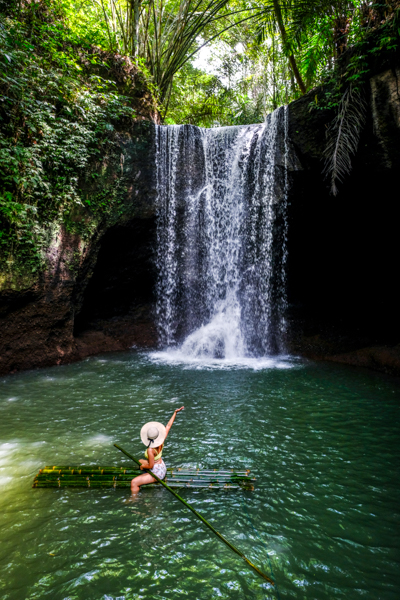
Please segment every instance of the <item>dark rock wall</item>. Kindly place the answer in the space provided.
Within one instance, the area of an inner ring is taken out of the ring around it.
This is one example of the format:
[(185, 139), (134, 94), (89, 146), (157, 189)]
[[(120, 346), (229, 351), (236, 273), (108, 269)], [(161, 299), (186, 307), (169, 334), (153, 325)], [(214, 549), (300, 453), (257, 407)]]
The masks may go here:
[[(368, 101), (369, 110), (351, 173), (339, 187), (339, 194), (335, 197), (329, 194), (328, 183), (321, 175), (323, 164), (320, 158), (323, 150), (328, 114), (321, 112), (309, 113), (310, 96), (291, 104), (290, 135), (304, 169), (293, 174), (291, 196), (288, 275), (291, 326), (290, 346), (293, 351), (315, 358), (322, 358), (366, 366), (400, 375), (400, 329), (397, 275), (399, 256), (397, 215), (398, 211), (398, 171), (400, 167), (400, 99), (398, 89), (399, 70), (390, 69), (371, 78)], [(390, 361), (387, 352), (382, 352), (383, 347), (390, 349)]]
[(80, 241), (74, 236), (68, 235), (64, 230), (57, 234), (55, 250), (50, 258), (48, 271), (39, 281), (27, 288), (7, 289), (0, 293), (0, 373), (8, 373), (23, 369), (54, 364), (59, 364), (65, 360), (78, 358), (73, 337), (73, 311), (71, 299), (74, 288), (74, 278), (67, 265)]

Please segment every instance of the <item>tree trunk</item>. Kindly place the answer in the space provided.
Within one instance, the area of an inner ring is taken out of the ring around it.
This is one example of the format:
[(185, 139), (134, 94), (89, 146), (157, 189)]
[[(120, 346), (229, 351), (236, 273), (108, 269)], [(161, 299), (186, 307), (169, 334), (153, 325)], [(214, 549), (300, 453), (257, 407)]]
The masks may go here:
[[(281, 34), (283, 46), (287, 48), (287, 35), (283, 20), (281, 9), (278, 0), (273, 0), (274, 9), (279, 29)], [(290, 53), (289, 57), (289, 62), (294, 75), (301, 92), (304, 94), (306, 93), (306, 87), (303, 81), (296, 62), (294, 55)]]
[(349, 20), (346, 15), (340, 15), (335, 19), (334, 24), (334, 41), (337, 59), (347, 48), (348, 42), (348, 34)]
[(132, 0), (133, 7), (133, 11), (132, 36), (132, 56), (134, 57), (138, 56), (139, 52), (139, 25), (141, 0)]

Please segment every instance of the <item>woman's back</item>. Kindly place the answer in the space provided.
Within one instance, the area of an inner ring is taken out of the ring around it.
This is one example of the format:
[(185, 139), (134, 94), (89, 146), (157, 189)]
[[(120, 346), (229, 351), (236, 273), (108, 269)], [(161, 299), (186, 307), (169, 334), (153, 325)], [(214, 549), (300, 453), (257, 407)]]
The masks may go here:
[[(154, 462), (156, 463), (161, 462), (163, 447), (164, 447), (164, 443), (162, 444), (156, 448), (152, 448), (154, 455)], [(145, 456), (148, 460), (149, 458), (148, 453), (148, 449), (147, 448), (145, 452)]]

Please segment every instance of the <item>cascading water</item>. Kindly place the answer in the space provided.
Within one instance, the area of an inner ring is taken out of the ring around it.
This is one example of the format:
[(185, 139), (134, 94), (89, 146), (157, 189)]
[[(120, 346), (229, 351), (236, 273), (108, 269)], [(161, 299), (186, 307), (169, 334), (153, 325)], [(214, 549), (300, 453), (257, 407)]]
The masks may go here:
[(193, 126), (157, 126), (157, 178), (158, 193), (157, 260), (158, 272), (157, 295), (157, 316), (160, 344), (163, 348), (179, 347), (180, 355), (196, 358), (218, 358), (231, 359), (266, 356), (282, 352), (285, 326), (286, 293), (285, 276), (287, 229), (287, 109), (279, 109), (270, 115), (265, 123), (257, 125), (203, 129)]

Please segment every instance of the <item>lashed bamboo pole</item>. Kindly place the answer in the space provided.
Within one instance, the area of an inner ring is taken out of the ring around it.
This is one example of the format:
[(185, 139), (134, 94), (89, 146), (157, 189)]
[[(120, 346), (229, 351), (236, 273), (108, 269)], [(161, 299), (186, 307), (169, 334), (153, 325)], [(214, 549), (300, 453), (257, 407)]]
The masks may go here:
[[(130, 486), (133, 476), (131, 475), (120, 475), (116, 476), (108, 475), (98, 475), (94, 476), (84, 475), (64, 475), (52, 476), (44, 474), (35, 477), (34, 483), (41, 483), (51, 485), (60, 481), (65, 485), (73, 485), (87, 481), (107, 485), (111, 485), (115, 482), (120, 483), (128, 482)], [(174, 479), (167, 484), (171, 487), (188, 487), (203, 486), (212, 489), (235, 489), (254, 490), (253, 484), (240, 482), (233, 480), (217, 480), (195, 479), (185, 479)]]
[[(94, 481), (111, 481), (115, 480), (124, 481), (132, 481), (133, 478), (138, 476), (138, 474), (98, 474), (82, 473), (78, 474), (62, 473), (51, 474), (45, 473), (37, 476), (37, 478), (43, 481), (50, 481), (59, 479), (60, 477), (66, 481), (77, 481), (83, 478), (89, 478)], [(185, 477), (176, 477), (168, 478), (168, 482), (171, 486), (176, 483), (195, 483), (236, 485), (240, 486), (244, 489), (253, 489), (254, 486), (250, 480), (220, 478), (198, 477), (187, 476)]]
[[(105, 478), (77, 477), (66, 478), (62, 476), (55, 478), (47, 478), (40, 476), (34, 479), (32, 487), (94, 487), (131, 487), (131, 479), (111, 478)], [(196, 482), (183, 481), (170, 483), (170, 488), (181, 489), (186, 488), (216, 490), (238, 490), (243, 489), (243, 486), (234, 483), (214, 482)], [(158, 485), (160, 484), (146, 484), (148, 485)]]
[[(151, 475), (153, 477), (160, 483), (174, 496), (190, 510), (224, 543), (233, 551), (237, 554), (256, 572), (269, 583), (275, 586), (275, 582), (254, 565), (251, 561), (223, 536), (199, 513), (188, 503), (176, 493), (163, 481), (156, 476), (151, 470), (147, 470)], [(115, 443), (114, 446), (137, 464), (140, 465), (139, 461), (133, 456), (127, 452)]]
[[(140, 469), (118, 468), (113, 469), (106, 467), (102, 467), (92, 468), (84, 466), (79, 466), (75, 467), (66, 467), (44, 468), (40, 469), (40, 473), (53, 473), (51, 474), (62, 473), (79, 474), (84, 473), (103, 474), (110, 473), (115, 474), (136, 473), (140, 474)], [(233, 472), (204, 471), (188, 470), (177, 470), (168, 469), (167, 472), (169, 477), (181, 476), (200, 477), (215, 478), (220, 477), (228, 479), (255, 480), (250, 475)]]
[[(58, 466), (46, 466), (38, 472), (43, 473), (70, 472), (83, 473), (122, 473), (122, 474), (142, 471), (138, 467), (126, 468), (125, 466), (121, 467), (109, 466), (87, 465), (74, 466), (68, 465)], [(179, 467), (168, 467), (166, 472), (170, 475), (189, 475), (210, 476), (231, 478), (252, 479), (250, 475), (250, 470), (242, 470), (232, 469), (228, 470), (216, 469), (203, 469)]]

